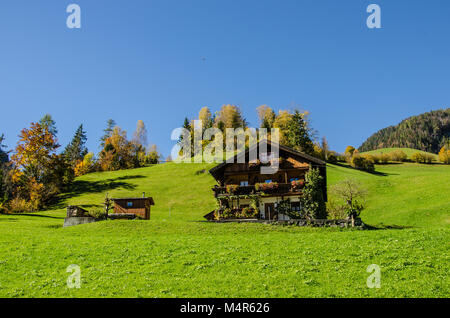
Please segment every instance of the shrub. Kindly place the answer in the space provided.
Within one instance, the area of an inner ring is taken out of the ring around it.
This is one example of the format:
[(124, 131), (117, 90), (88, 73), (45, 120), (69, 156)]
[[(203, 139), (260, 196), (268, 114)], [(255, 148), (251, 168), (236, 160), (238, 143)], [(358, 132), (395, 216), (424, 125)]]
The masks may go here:
[(367, 155), (363, 155), (364, 158), (370, 162), (374, 164), (375, 164), (379, 163), (379, 157), (375, 155), (369, 154)]
[(434, 158), (432, 155), (424, 153), (418, 152), (412, 153), (411, 160), (417, 163), (428, 163), (428, 164), (433, 162)]
[(26, 200), (19, 197), (15, 197), (9, 202), (9, 206), (8, 210), (13, 213), (20, 213), (27, 212), (31, 211), (32, 207), (31, 206)]
[(359, 155), (357, 156), (353, 156), (350, 162), (351, 166), (358, 169), (365, 170), (371, 172), (375, 170), (373, 162), (372, 162), (364, 157)]
[(344, 219), (348, 216), (347, 214), (345, 205), (341, 203), (336, 199), (332, 197), (330, 197), (327, 203), (327, 207), (328, 217), (331, 219)]
[(230, 184), (231, 185), (227, 185), (226, 188), (227, 193), (232, 194), (236, 192), (239, 187), (238, 185)]
[(326, 207), (323, 195), (322, 188), (323, 177), (320, 174), (318, 169), (310, 169), (305, 176), (305, 186), (303, 189), (303, 195), (301, 199), (301, 206), (303, 207), (303, 211), (308, 217), (313, 218), (319, 219), (326, 218)]
[(6, 213), (7, 209), (6, 211), (6, 206), (5, 202), (0, 202), (0, 214), (5, 213)]
[(256, 217), (257, 213), (254, 209), (245, 207), (247, 208), (243, 208), (240, 214), (241, 217), (244, 218), (252, 218)]
[(337, 155), (337, 157), (336, 157), (338, 162), (345, 162), (347, 161), (347, 157), (345, 155), (339, 154), (341, 155)]
[(336, 154), (332, 153), (329, 153), (327, 158), (327, 162), (331, 164), (336, 164), (338, 162), (338, 158)]
[(392, 152), (391, 152), (388, 154), (391, 160), (397, 162), (402, 162), (406, 161), (407, 157), (406, 153), (401, 150), (396, 150)]
[(96, 210), (89, 211), (88, 214), (96, 219), (106, 219), (107, 215), (105, 211), (101, 209), (94, 209)]
[(225, 208), (222, 213), (222, 217), (226, 219), (233, 218), (235, 217), (235, 215), (231, 208)]
[(297, 211), (293, 211), (291, 208), (291, 204), (289, 199), (287, 199), (279, 202), (277, 208), (279, 214), (281, 214), (289, 216), (291, 218), (297, 219), (301, 218), (299, 213)]
[(379, 164), (381, 160), (381, 156), (376, 154), (372, 154), (374, 155), (368, 155), (374, 164)]
[(385, 164), (389, 163), (390, 159), (391, 159), (389, 155), (390, 154), (384, 153), (383, 153), (379, 155), (379, 160), (381, 164)]

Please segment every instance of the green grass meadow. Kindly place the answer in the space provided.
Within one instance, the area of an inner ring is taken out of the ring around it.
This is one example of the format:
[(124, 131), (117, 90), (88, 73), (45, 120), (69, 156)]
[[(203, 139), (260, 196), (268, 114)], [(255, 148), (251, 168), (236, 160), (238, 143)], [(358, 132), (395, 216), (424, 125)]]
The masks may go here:
[(410, 160), (413, 154), (418, 152), (422, 154), (425, 154), (433, 156), (436, 161), (438, 160), (438, 155), (433, 153), (427, 152), (420, 150), (409, 148), (382, 148), (374, 150), (370, 151), (360, 153), (362, 154), (370, 154), (374, 155), (388, 153), (398, 150), (403, 151), (407, 156)]
[[(337, 165), (328, 165), (328, 186), (346, 178), (358, 179), (368, 190), (367, 208), (361, 216), (364, 222), (375, 228), (371, 230), (315, 228), (260, 224), (218, 224), (205, 222), (202, 216), (216, 207), (211, 187), (216, 183), (207, 171), (214, 165), (208, 164), (183, 164), (167, 163), (150, 167), (123, 171), (88, 174), (77, 179), (71, 192), (64, 194), (53, 210), (27, 215), (0, 215), (0, 297), (449, 297), (450, 187), (450, 166), (438, 165), (400, 164), (378, 165), (374, 174), (368, 173)], [(89, 209), (101, 206), (106, 194), (112, 197), (141, 196), (142, 192), (154, 198), (156, 204), (152, 209), (150, 221), (105, 221), (66, 228), (62, 227), (66, 206), (70, 204), (81, 205)], [(80, 265), (81, 272), (81, 288), (69, 289), (65, 283), (69, 275), (65, 269), (72, 264)], [(381, 267), (381, 288), (367, 288), (366, 281), (370, 274), (366, 270), (372, 263)]]

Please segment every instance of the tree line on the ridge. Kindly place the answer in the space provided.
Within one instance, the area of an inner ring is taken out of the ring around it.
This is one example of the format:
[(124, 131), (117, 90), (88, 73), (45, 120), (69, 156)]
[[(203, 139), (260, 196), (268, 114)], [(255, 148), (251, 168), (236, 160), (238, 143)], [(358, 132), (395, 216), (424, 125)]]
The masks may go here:
[(109, 120), (100, 141), (100, 151), (96, 157), (93, 152), (89, 152), (86, 146), (87, 136), (82, 124), (77, 129), (70, 143), (61, 151), (58, 143), (56, 123), (48, 113), (38, 122), (31, 123), (29, 127), (21, 130), (16, 148), (12, 151), (8, 151), (3, 143), (5, 135), (0, 135), (0, 213), (5, 211), (12, 212), (37, 211), (49, 205), (57, 195), (68, 189), (75, 177), (94, 171), (109, 171), (140, 167), (150, 164), (158, 163), (161, 157), (155, 145), (149, 145), (147, 139), (147, 130), (143, 121), (139, 120), (132, 139), (128, 140), (126, 131), (117, 126), (113, 119)]
[(380, 130), (368, 138), (358, 149), (360, 152), (364, 152), (382, 148), (411, 148), (433, 153), (438, 154), (444, 146), (448, 145), (450, 138), (450, 108), (433, 111), (416, 116), (413, 116), (404, 120), (396, 126), (391, 126)]

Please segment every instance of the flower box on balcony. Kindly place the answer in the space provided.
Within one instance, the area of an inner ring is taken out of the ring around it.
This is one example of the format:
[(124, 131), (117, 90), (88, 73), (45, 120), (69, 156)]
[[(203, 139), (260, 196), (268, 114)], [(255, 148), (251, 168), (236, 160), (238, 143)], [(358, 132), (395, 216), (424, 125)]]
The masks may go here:
[(258, 191), (268, 191), (278, 189), (278, 183), (274, 182), (269, 182), (267, 183), (256, 183), (255, 186), (255, 190)]
[(290, 182), (292, 183), (291, 184), (292, 190), (297, 191), (304, 187), (304, 181), (302, 180), (294, 180)]

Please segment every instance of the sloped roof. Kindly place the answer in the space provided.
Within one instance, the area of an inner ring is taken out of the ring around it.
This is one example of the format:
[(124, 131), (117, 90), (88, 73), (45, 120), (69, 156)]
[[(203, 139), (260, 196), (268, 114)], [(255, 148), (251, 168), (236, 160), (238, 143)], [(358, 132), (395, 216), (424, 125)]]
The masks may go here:
[(261, 145), (265, 143), (270, 146), (274, 145), (278, 146), (279, 150), (293, 155), (304, 159), (317, 165), (326, 166), (326, 162), (323, 161), (317, 158), (295, 150), (289, 147), (284, 146), (274, 143), (269, 140), (263, 140), (248, 149), (237, 154), (233, 158), (233, 162), (224, 162), (216, 166), (208, 171), (215, 177), (223, 169), (230, 164), (236, 163), (238, 158), (245, 156), (252, 150), (256, 147), (260, 147)]

